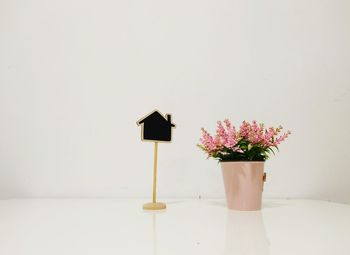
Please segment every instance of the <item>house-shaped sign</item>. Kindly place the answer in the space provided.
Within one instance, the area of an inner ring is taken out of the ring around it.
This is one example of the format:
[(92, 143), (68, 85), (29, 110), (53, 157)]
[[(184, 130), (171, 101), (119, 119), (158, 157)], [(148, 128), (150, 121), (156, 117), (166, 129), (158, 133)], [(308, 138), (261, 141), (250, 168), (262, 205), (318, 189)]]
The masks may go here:
[(157, 109), (149, 114), (142, 118), (137, 122), (137, 125), (141, 125), (141, 138), (143, 141), (164, 142), (171, 142), (172, 138), (172, 128), (176, 127), (175, 126), (172, 122), (170, 114), (166, 114), (164, 117)]

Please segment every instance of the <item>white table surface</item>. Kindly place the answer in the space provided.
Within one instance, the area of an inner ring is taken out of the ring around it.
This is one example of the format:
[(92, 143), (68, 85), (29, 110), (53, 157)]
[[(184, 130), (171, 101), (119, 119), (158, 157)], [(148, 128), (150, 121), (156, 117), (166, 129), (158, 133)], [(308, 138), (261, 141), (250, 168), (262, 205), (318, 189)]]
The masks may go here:
[(168, 207), (166, 211), (161, 213), (143, 212), (141, 206), (148, 200), (122, 199), (28, 199), (16, 200), (0, 200), (0, 255), (7, 255), (104, 255), (151, 254), (165, 255), (174, 254), (178, 255), (195, 254), (207, 255), (233, 254), (274, 254), (278, 255), (291, 254), (319, 255), (323, 254), (350, 255), (350, 205), (308, 200), (264, 200), (264, 209), (259, 212), (240, 212), (227, 210), (223, 200), (166, 200)]

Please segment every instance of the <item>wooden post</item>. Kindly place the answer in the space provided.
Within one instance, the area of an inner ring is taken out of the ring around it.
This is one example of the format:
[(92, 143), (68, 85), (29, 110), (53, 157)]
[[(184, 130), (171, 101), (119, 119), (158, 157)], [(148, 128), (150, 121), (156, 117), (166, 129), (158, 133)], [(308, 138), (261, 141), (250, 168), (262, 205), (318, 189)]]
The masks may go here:
[(153, 185), (153, 203), (156, 203), (156, 190), (157, 174), (157, 167), (158, 151), (158, 142), (155, 142), (154, 145), (154, 168)]
[(153, 190), (152, 199), (152, 203), (148, 203), (143, 205), (143, 209), (148, 210), (161, 210), (166, 208), (166, 204), (162, 203), (156, 202), (156, 196), (157, 178), (157, 170), (158, 152), (158, 142), (155, 142), (154, 145), (154, 164), (153, 183)]

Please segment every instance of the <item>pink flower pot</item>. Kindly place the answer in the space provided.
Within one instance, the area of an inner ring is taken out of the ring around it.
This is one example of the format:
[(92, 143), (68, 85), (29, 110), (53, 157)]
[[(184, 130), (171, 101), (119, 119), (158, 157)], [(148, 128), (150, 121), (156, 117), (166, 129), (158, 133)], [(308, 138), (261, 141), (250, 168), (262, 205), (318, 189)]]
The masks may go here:
[(226, 195), (227, 205), (229, 209), (245, 211), (253, 211), (261, 209), (262, 194), (264, 181), (265, 177), (264, 172), (264, 162), (259, 162), (245, 161), (243, 162), (220, 162), (221, 165)]

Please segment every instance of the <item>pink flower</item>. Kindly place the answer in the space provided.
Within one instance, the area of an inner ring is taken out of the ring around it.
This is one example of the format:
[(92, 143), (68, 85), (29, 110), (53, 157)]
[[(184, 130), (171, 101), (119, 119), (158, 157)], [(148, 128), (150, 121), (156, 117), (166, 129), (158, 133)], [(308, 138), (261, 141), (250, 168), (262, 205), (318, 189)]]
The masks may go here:
[(273, 138), (275, 134), (277, 134), (274, 128), (272, 127), (271, 127), (267, 130), (265, 130), (265, 132), (262, 143), (266, 147), (272, 146), (273, 142), (273, 141), (272, 137)]
[(247, 138), (250, 132), (251, 126), (248, 122), (244, 121), (243, 121), (242, 125), (240, 127), (239, 133), (241, 137), (246, 138)]
[(288, 131), (282, 135), (278, 138), (277, 138), (273, 144), (273, 146), (277, 146), (278, 145), (282, 142), (287, 138), (288, 138), (288, 137), (291, 133), (291, 131)]
[(264, 124), (262, 123), (258, 123), (254, 120), (251, 125), (249, 122), (243, 121), (243, 122), (240, 128), (239, 135), (241, 137), (245, 139), (246, 139), (253, 144), (263, 143), (264, 139), (264, 132), (265, 134), (264, 128)]
[(225, 145), (225, 147), (233, 149), (234, 147), (237, 143), (237, 136), (236, 131), (234, 126), (232, 126), (232, 125), (228, 119), (225, 119), (224, 121), (227, 131), (227, 138), (224, 145)]
[(249, 140), (252, 144), (256, 144), (262, 141), (262, 133), (264, 131), (260, 129), (261, 125), (257, 125), (259, 124), (254, 120), (252, 123), (249, 135)]
[(217, 124), (217, 128), (215, 140), (216, 144), (217, 147), (221, 147), (225, 145), (227, 143), (228, 137), (228, 136), (225, 129), (222, 124), (221, 121), (218, 121)]
[(201, 129), (202, 133), (202, 138), (200, 140), (205, 149), (206, 150), (210, 153), (216, 150), (216, 144), (213, 137), (203, 128)]

